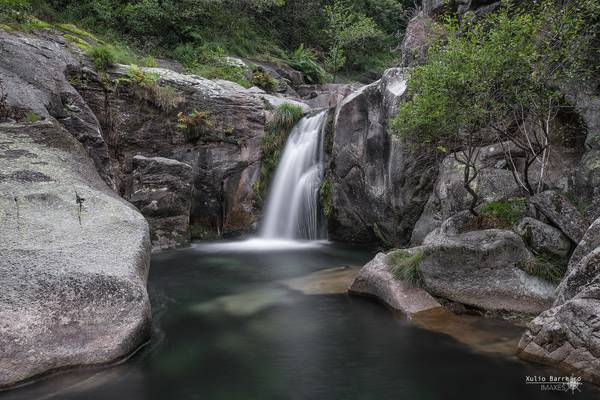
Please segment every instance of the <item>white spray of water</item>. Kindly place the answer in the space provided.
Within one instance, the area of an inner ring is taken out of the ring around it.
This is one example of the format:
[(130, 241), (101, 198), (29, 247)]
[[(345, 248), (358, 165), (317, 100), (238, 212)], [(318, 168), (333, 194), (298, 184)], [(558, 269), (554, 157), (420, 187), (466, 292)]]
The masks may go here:
[(316, 240), (325, 238), (320, 223), (318, 201), (320, 185), (324, 175), (323, 156), (323, 144), (325, 123), (327, 116), (327, 110), (314, 115), (305, 117), (298, 122), (291, 132), (278, 166), (266, 206), (266, 215), (261, 233), (261, 237), (265, 239), (301, 239)]

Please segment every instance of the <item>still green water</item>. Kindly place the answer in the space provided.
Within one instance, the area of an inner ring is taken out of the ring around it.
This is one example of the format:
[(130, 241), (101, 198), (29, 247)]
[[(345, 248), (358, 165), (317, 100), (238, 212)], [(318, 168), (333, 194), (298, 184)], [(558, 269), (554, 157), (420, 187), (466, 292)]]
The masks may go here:
[(155, 326), (152, 342), (124, 364), (110, 368), (67, 372), (22, 388), (0, 394), (1, 400), (44, 399), (116, 400), (181, 400), (312, 399), (318, 400), (451, 399), (585, 399), (600, 398), (587, 383), (576, 394), (541, 391), (539, 386), (525, 384), (525, 375), (548, 375), (548, 371), (501, 356), (478, 353), (448, 336), (420, 329), (399, 318), (375, 302), (342, 294), (308, 294), (298, 289), (303, 283), (291, 285), (290, 280), (330, 268), (362, 265), (374, 255), (366, 250), (329, 244), (315, 244), (304, 247), (274, 250), (246, 244), (230, 243), (226, 244), (196, 244), (193, 248), (154, 255), (148, 287), (153, 305)]

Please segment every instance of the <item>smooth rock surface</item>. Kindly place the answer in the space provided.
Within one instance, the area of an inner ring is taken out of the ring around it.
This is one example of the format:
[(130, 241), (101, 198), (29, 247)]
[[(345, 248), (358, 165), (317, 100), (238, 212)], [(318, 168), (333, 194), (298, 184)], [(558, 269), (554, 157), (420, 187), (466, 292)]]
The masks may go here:
[(502, 310), (533, 314), (549, 309), (554, 300), (554, 285), (537, 277), (529, 275), (518, 267), (519, 263), (533, 257), (519, 236), (510, 231), (493, 229), (452, 235), (445, 234), (429, 235), (423, 246), (410, 249), (410, 253), (420, 252), (424, 255), (420, 268), (424, 281), (426, 290), (430, 293), (453, 301), (487, 310)]
[(349, 289), (351, 294), (375, 297), (394, 310), (399, 311), (410, 318), (422, 312), (442, 307), (433, 297), (424, 290), (414, 286), (407, 282), (395, 279), (389, 270), (389, 266), (386, 260), (387, 255), (383, 253), (379, 253), (375, 258), (363, 267)]
[(330, 239), (347, 242), (374, 243), (383, 243), (389, 246), (405, 244), (409, 241), (412, 229), (428, 199), (436, 174), (436, 164), (430, 154), (415, 154), (400, 140), (389, 135), (387, 122), (395, 113), (406, 92), (406, 82), (405, 71), (401, 69), (391, 69), (386, 72), (381, 80), (365, 87), (345, 98), (336, 109), (330, 174), (333, 186), (332, 206), (333, 212), (329, 222)]
[(174, 248), (188, 244), (190, 239), (189, 226), (192, 197), (193, 171), (190, 165), (175, 160), (159, 157), (149, 158), (137, 155), (133, 159), (134, 166), (132, 191), (129, 201), (137, 207), (142, 212), (149, 222), (152, 245), (155, 250)]
[(147, 340), (150, 332), (150, 306), (146, 289), (146, 281), (149, 265), (149, 241), (148, 224), (136, 209), (118, 197), (99, 176), (93, 163), (80, 143), (59, 123), (50, 117), (45, 121), (32, 124), (0, 124), (0, 304), (0, 389), (53, 371), (69, 367), (110, 363), (124, 358)]

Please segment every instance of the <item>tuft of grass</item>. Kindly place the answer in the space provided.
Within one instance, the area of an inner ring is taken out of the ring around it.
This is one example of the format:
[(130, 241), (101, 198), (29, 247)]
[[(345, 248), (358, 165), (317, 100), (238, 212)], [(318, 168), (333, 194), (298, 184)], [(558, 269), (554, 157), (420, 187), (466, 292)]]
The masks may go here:
[(492, 202), (484, 205), (481, 211), (483, 214), (492, 216), (496, 218), (500, 221), (510, 226), (514, 225), (523, 215), (526, 209), (527, 201), (525, 198), (513, 198), (503, 201)]
[(122, 83), (130, 85), (133, 89), (133, 93), (138, 99), (144, 103), (150, 104), (165, 112), (170, 112), (179, 106), (184, 100), (183, 96), (174, 87), (167, 85), (161, 86), (159, 82), (159, 75), (145, 71), (134, 64), (128, 68), (126, 77), (117, 79), (117, 84)]
[(116, 60), (116, 56), (112, 48), (108, 46), (99, 46), (90, 48), (87, 53), (92, 59), (95, 67), (99, 72), (106, 72), (115, 64)]
[(80, 37), (72, 35), (67, 33), (68, 34), (63, 34), (63, 38), (64, 36), (69, 42), (73, 43), (80, 49), (86, 51), (91, 51), (92, 47), (91, 45)]
[(260, 175), (253, 187), (255, 193), (259, 202), (264, 201), (274, 172), (276, 169), (282, 154), (285, 144), (290, 133), (295, 124), (301, 119), (304, 114), (303, 109), (299, 106), (289, 103), (282, 103), (275, 111), (273, 119), (267, 127), (267, 131), (261, 142), (262, 157)]
[(555, 259), (547, 258), (539, 255), (534, 258), (522, 261), (518, 265), (518, 267), (527, 273), (531, 275), (539, 277), (555, 284), (559, 284), (562, 280), (567, 272), (568, 264), (567, 260)]
[(27, 113), (24, 118), (24, 122), (27, 124), (32, 124), (42, 120), (42, 117), (36, 113), (31, 111)]
[(178, 122), (177, 127), (183, 130), (185, 134), (187, 142), (190, 143), (195, 141), (201, 137), (207, 135), (214, 126), (214, 125), (210, 117), (210, 112), (197, 110), (195, 108), (191, 113), (185, 114), (180, 112), (177, 116), (177, 120)]
[(424, 287), (424, 282), (421, 270), (421, 264), (425, 255), (424, 251), (420, 250), (412, 252), (404, 250), (398, 250), (388, 254), (386, 260), (390, 272), (391, 272), (395, 279), (406, 281), (417, 287)]

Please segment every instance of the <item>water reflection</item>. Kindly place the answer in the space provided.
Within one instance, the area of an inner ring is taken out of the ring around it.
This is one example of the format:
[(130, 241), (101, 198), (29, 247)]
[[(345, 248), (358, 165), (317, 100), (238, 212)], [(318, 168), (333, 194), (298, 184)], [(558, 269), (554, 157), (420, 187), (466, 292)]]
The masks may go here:
[[(348, 277), (352, 266), (361, 265), (371, 257), (368, 252), (325, 244), (316, 248), (279, 251), (245, 252), (225, 250), (207, 253), (195, 248), (154, 256), (150, 281), (150, 290), (157, 324), (152, 345), (122, 365), (104, 370), (70, 372), (18, 390), (0, 394), (1, 400), (42, 399), (131, 400), (196, 399), (209, 400), (266, 399), (351, 399), (554, 399), (565, 398), (565, 393), (545, 392), (524, 384), (525, 375), (546, 374), (546, 370), (501, 356), (479, 353), (449, 336), (424, 330), (393, 316), (383, 307), (371, 301), (340, 294), (339, 283)], [(586, 384), (577, 399), (598, 398)], [(454, 335), (462, 335), (462, 328), (452, 327)], [(481, 345), (488, 346), (494, 340), (487, 338)]]

